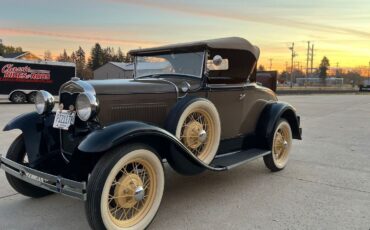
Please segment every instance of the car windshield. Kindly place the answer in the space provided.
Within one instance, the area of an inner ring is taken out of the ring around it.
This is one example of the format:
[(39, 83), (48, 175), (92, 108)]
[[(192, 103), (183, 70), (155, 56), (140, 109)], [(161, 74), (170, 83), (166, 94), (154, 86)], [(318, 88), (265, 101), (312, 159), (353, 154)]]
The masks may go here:
[(177, 53), (159, 54), (155, 54), (144, 56), (136, 56), (135, 61), (135, 78), (145, 77), (155, 75), (163, 75), (170, 74), (190, 76), (201, 78), (202, 74), (203, 65), (204, 59), (204, 52), (189, 52), (187, 53)]

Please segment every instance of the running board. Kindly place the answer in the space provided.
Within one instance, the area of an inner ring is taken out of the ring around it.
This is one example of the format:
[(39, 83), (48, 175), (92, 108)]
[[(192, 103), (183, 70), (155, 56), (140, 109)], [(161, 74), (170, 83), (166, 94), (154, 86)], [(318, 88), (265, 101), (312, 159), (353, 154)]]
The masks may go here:
[(271, 152), (270, 150), (258, 149), (254, 148), (254, 149), (245, 150), (228, 153), (216, 156), (216, 158), (211, 162), (210, 166), (214, 168), (223, 168), (227, 170), (235, 167), (245, 163), (272, 153)]

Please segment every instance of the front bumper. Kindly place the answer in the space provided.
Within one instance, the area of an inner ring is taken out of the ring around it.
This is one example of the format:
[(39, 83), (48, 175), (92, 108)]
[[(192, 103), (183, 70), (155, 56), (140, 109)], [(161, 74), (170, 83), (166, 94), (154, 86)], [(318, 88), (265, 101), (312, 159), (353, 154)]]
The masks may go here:
[(13, 176), (35, 186), (51, 191), (55, 193), (58, 193), (85, 201), (86, 199), (86, 182), (81, 182), (75, 181), (46, 173), (33, 169), (23, 165), (19, 164), (0, 155), (0, 166), (4, 171)]

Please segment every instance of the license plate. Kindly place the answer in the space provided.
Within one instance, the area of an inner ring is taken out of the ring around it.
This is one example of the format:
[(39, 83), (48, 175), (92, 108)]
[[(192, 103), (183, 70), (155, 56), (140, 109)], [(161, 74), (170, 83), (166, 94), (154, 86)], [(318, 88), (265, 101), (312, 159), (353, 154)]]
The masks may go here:
[(68, 130), (69, 126), (74, 124), (76, 112), (74, 112), (67, 110), (57, 110), (53, 125), (54, 128), (62, 129), (64, 130)]

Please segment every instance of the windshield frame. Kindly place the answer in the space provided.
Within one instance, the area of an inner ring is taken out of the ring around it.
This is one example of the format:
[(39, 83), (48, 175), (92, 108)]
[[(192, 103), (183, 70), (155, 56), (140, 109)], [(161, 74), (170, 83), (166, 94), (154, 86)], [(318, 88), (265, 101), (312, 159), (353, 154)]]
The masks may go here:
[[(152, 76), (158, 75), (162, 77), (169, 76), (190, 77), (198, 79), (203, 79), (205, 67), (205, 59), (207, 55), (207, 51), (206, 50), (198, 51), (198, 52), (202, 52), (203, 57), (202, 55), (201, 71), (199, 76), (189, 74), (179, 73), (166, 73), (150, 74), (138, 77), (137, 75), (136, 77), (137, 69), (137, 58), (139, 57), (155, 55), (156, 53), (139, 54), (134, 56), (134, 67), (133, 78), (136, 79), (144, 78)], [(161, 52), (161, 54), (171, 54), (175, 52), (173, 52)], [(179, 53), (195, 53), (195, 51), (193, 52), (176, 52)]]

